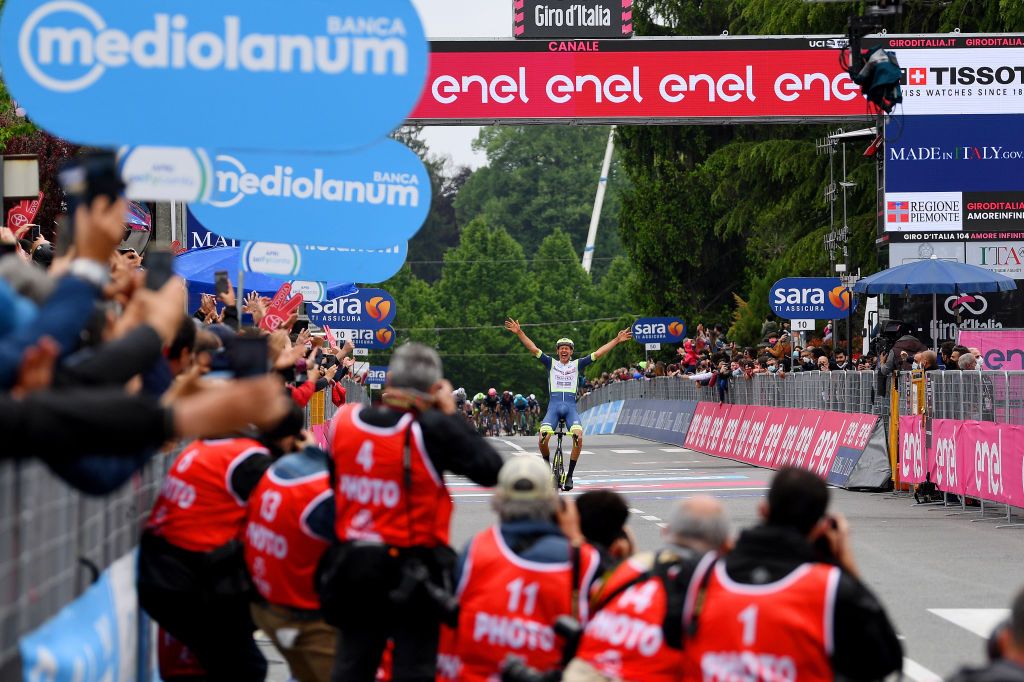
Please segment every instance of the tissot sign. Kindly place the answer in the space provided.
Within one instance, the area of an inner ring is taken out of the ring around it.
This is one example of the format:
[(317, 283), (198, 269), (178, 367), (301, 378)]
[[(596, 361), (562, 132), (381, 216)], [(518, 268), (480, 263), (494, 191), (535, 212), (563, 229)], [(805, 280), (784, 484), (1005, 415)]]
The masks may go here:
[(632, 17), (632, 0), (514, 0), (514, 28), (513, 33), (516, 38), (592, 38), (628, 38), (633, 34)]

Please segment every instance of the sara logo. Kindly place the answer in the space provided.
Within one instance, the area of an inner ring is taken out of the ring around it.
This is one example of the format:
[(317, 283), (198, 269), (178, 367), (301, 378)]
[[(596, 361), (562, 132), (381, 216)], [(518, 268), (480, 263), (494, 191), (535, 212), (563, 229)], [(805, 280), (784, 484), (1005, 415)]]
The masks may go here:
[(386, 281), (400, 270), (408, 255), (407, 243), (380, 249), (362, 249), (286, 244), (271, 242), (244, 242), (242, 249), (242, 267), (247, 272), (253, 272), (286, 278), (299, 278), (315, 281), (334, 281), (340, 274), (352, 281), (370, 283)]
[[(362, 329), (383, 332), (389, 331), (387, 326), (393, 321), (397, 311), (393, 297), (382, 289), (362, 289), (350, 295), (319, 303), (310, 303), (307, 310), (310, 320), (319, 326), (326, 324), (334, 328)], [(378, 338), (379, 342), (384, 343), (386, 339)]]
[(788, 278), (776, 281), (769, 294), (769, 303), (773, 312), (782, 319), (835, 319), (847, 316), (855, 305), (851, 293), (838, 278)]
[(829, 301), (837, 310), (844, 312), (849, 310), (851, 304), (852, 294), (848, 288), (841, 285), (830, 291), (828, 295)]
[(635, 321), (632, 327), (634, 339), (639, 343), (678, 343), (684, 338), (686, 329), (685, 324), (679, 317), (663, 317), (661, 318), (641, 318)]
[(390, 344), (394, 336), (394, 332), (388, 328), (376, 330), (375, 336), (376, 340), (381, 344), (386, 346)]
[(980, 316), (986, 312), (988, 308), (988, 301), (984, 296), (965, 295), (951, 296), (946, 299), (944, 305), (946, 312), (954, 315), (966, 312), (976, 316)]
[(348, 340), (357, 348), (365, 348), (369, 350), (386, 350), (394, 344), (396, 336), (394, 329), (389, 327), (378, 329), (355, 328), (343, 329), (331, 329), (341, 344)]
[(367, 313), (375, 320), (382, 323), (387, 318), (391, 308), (391, 300), (385, 298), (381, 296), (376, 296), (367, 301)]
[[(416, 102), (426, 76), (428, 49), (419, 16), (408, 0), (390, 0), (386, 3), (301, 2), (284, 12), (270, 0), (157, 0), (130, 4), (118, 0), (9, 0), (0, 27), (0, 60), (8, 87), (34, 120), (58, 135), (86, 144), (132, 144), (199, 145), (235, 148), (334, 150), (353, 148), (384, 135), (402, 122)], [(183, 94), (177, 97), (132, 97), (132, 106), (112, 107), (110, 103), (152, 89)], [(280, 120), (296, 121), (302, 124), (282, 126)]]

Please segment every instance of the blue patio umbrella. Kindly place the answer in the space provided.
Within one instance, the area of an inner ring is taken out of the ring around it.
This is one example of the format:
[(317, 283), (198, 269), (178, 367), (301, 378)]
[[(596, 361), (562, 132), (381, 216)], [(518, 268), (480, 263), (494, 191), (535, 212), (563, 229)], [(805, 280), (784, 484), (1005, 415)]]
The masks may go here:
[(853, 286), (854, 293), (871, 294), (899, 294), (910, 295), (931, 294), (933, 298), (933, 316), (931, 330), (936, 353), (938, 349), (937, 318), (937, 294), (959, 294), (1009, 291), (1018, 288), (1012, 278), (976, 266), (948, 260), (943, 260), (934, 255), (929, 259), (920, 260), (884, 270), (861, 280)]
[[(263, 296), (272, 297), (286, 280), (258, 273), (246, 272), (242, 280), (240, 247), (214, 247), (205, 249), (191, 250), (181, 254), (174, 259), (175, 272), (186, 280), (188, 285), (190, 310), (198, 309), (201, 294), (215, 294), (215, 273), (219, 271), (228, 271), (235, 286), (239, 304), (245, 291), (257, 291)], [(355, 285), (350, 282), (322, 282), (326, 300), (348, 295), (356, 291)]]

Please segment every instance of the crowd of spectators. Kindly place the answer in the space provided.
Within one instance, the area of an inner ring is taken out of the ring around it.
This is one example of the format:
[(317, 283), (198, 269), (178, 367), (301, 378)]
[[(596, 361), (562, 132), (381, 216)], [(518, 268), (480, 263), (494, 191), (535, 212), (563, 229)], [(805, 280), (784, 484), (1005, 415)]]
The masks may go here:
[(723, 325), (717, 324), (710, 328), (698, 323), (695, 336), (684, 339), (675, 350), (676, 356), (670, 363), (664, 360), (641, 360), (586, 380), (583, 387), (585, 393), (612, 383), (668, 377), (685, 377), (706, 386), (767, 375), (782, 379), (789, 374), (803, 372), (835, 372), (839, 371), (880, 372), (887, 375), (895, 371), (909, 371), (913, 369), (970, 371), (984, 369), (980, 350), (948, 342), (942, 344), (938, 356), (916, 337), (908, 334), (900, 338), (887, 353), (848, 353), (844, 347), (833, 347), (831, 335), (809, 340), (804, 346), (797, 344), (788, 320), (776, 321), (768, 318), (762, 326), (762, 341), (752, 346), (742, 346), (727, 339)]
[(114, 162), (99, 153), (70, 165), (60, 176), (70, 209), (58, 224), (45, 229), (29, 224), (16, 229), (0, 228), (0, 398), (5, 460), (37, 456), (70, 484), (88, 493), (103, 494), (121, 485), (167, 444), (181, 438), (205, 437), (274, 427), (292, 410), (303, 407), (316, 391), (326, 389), (338, 405), (346, 399), (339, 381), (351, 369), (350, 346), (333, 349), (291, 320), (270, 330), (258, 328), (270, 300), (251, 292), (240, 307), (247, 326), (240, 323), (233, 287), (216, 296), (205, 296), (193, 315), (186, 314), (187, 293), (184, 282), (172, 274), (167, 254), (151, 247), (144, 256), (130, 246), (129, 209), (117, 177), (104, 176), (101, 170)]

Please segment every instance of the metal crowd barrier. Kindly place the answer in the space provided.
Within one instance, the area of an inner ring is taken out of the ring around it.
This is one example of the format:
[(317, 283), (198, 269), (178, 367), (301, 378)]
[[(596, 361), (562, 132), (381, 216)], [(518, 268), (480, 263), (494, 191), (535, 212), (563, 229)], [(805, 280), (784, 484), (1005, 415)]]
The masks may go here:
[[(1018, 371), (934, 371), (926, 373), (925, 396), (927, 414), (934, 419), (974, 420), (1019, 425), (1024, 425), (1024, 372)], [(911, 372), (902, 372), (899, 377), (900, 404), (899, 411), (901, 416), (916, 413)]]
[[(828, 410), (851, 413), (884, 414), (886, 404), (877, 391), (877, 375), (873, 372), (822, 372), (814, 371), (787, 374), (781, 377), (774, 375), (757, 375), (751, 378), (731, 378), (725, 397), (726, 402), (732, 404)], [(579, 406), (580, 412), (603, 403), (620, 400), (642, 399), (694, 400), (704, 402), (719, 402), (719, 393), (716, 387), (702, 387), (696, 381), (683, 377), (660, 377), (652, 379), (617, 382), (603, 386), (582, 397)]]
[[(135, 547), (167, 470), (180, 450), (176, 449), (157, 456), (116, 493), (100, 498), (87, 496), (74, 491), (38, 461), (0, 461), (0, 680), (22, 680), (18, 651), (19, 638), (39, 627), (82, 593), (99, 573)], [(344, 379), (348, 402), (370, 403), (364, 386)], [(313, 397), (327, 404), (329, 416), (337, 409), (322, 391)]]

